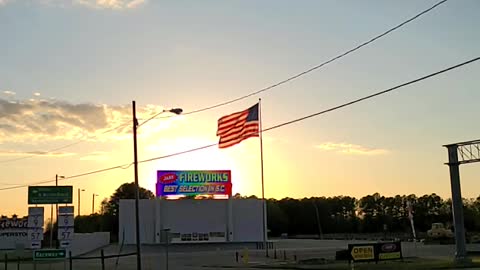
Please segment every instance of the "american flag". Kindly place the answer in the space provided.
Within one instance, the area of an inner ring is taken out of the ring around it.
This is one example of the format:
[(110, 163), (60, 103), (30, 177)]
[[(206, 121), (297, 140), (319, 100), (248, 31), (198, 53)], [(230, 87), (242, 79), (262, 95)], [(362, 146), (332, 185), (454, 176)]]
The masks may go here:
[(217, 136), (220, 136), (219, 148), (226, 148), (234, 145), (239, 143), (244, 140), (251, 137), (259, 137), (259, 105), (258, 103), (246, 110), (221, 117), (218, 121), (218, 125)]

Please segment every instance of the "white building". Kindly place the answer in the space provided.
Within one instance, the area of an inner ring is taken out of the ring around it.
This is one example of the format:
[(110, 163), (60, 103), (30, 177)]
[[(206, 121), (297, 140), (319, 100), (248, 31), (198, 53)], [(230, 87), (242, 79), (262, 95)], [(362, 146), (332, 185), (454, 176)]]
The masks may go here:
[[(152, 200), (139, 200), (140, 228), (140, 239), (143, 244), (163, 243), (165, 229), (170, 229), (171, 243), (214, 242), (263, 242), (262, 201), (257, 199), (200, 200), (187, 199), (183, 200), (165, 200), (156, 199)], [(119, 242), (126, 244), (135, 244), (135, 200), (120, 200), (119, 207)]]

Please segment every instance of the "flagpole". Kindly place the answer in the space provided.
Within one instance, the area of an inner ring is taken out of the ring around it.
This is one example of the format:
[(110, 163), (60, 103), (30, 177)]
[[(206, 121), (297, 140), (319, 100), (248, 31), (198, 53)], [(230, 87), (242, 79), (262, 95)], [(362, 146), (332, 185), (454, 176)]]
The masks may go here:
[(262, 217), (263, 225), (263, 242), (266, 252), (266, 257), (270, 256), (269, 255), (268, 253), (267, 236), (268, 230), (267, 232), (266, 207), (266, 202), (264, 192), (264, 172), (263, 151), (262, 125), (261, 108), (261, 98), (259, 98), (259, 110), (258, 108), (259, 116), (259, 132), (260, 144), (261, 166), (261, 173), (262, 195), (262, 211), (263, 219)]

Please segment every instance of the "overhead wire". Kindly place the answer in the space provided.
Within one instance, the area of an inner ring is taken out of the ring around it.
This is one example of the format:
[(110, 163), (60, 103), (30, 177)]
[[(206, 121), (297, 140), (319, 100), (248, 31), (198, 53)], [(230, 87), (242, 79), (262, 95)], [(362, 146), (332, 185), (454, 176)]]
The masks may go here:
[[(265, 92), (308, 74), (329, 64), (354, 52), (397, 30), (402, 27), (411, 22), (417, 19), (441, 5), (449, 0), (442, 0), (430, 7), (417, 14), (405, 21), (370, 39), (358, 45), (353, 48), (317, 65), (283, 80), (266, 87), (234, 99), (199, 109), (188, 112), (182, 113), (185, 115), (193, 114), (209, 110), (230, 104), (259, 94)], [(159, 117), (162, 118), (168, 118), (173, 116)]]
[[(195, 114), (227, 105), (259, 94), (265, 92), (289, 82), (310, 73), (327, 65), (356, 51), (397, 30), (402, 27), (429, 12), (449, 0), (442, 0), (405, 21), (370, 39), (328, 60), (283, 80), (266, 87), (258, 90), (237, 98), (188, 112), (183, 113), (182, 115), (186, 115)], [(32, 158), (38, 156), (40, 156), (76, 145), (88, 140), (88, 138), (60, 147), (37, 154), (34, 154), (24, 157), (9, 159), (0, 161), (0, 164)], [(151, 120), (152, 120), (165, 111), (162, 111), (147, 119), (142, 125)], [(127, 123), (123, 125), (106, 132), (110, 132), (118, 128), (128, 125)], [(171, 116), (158, 117), (161, 118), (169, 118), (175, 115), (169, 115)]]
[[(399, 89), (439, 75), (456, 69), (473, 63), (480, 60), (480, 56), (441, 70), (395, 86), (372, 94), (367, 96), (350, 101), (334, 107), (292, 120), (284, 122), (262, 130), (261, 133), (273, 130), (305, 120), (317, 116), (330, 112), (376, 97)], [(143, 160), (142, 160), (137, 163), (144, 163), (181, 155), (205, 149), (218, 145), (219, 144), (215, 143), (174, 153), (166, 155)], [(124, 165), (120, 165), (104, 169), (96, 170), (72, 176), (66, 177), (65, 180), (112, 170), (124, 167), (127, 165), (131, 166), (132, 163)], [(0, 188), (0, 191), (14, 189), (29, 186), (27, 185), (16, 186), (14, 187)]]

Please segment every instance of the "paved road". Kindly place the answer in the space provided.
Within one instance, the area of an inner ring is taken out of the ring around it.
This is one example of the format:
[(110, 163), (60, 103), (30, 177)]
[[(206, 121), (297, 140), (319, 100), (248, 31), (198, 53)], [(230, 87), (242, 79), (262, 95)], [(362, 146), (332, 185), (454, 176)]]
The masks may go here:
[[(179, 245), (169, 246), (169, 252), (168, 269), (173, 270), (179, 269), (198, 270), (219, 269), (223, 266), (246, 267), (242, 269), (248, 269), (247, 265), (236, 262), (235, 255), (237, 251), (241, 254), (248, 247), (249, 263), (269, 263), (282, 261), (284, 252), (289, 260), (293, 260), (294, 256), (298, 259), (319, 258), (334, 259), (336, 250), (346, 249), (348, 243), (361, 242), (366, 241), (318, 240), (280, 240), (275, 243), (277, 251), (277, 259), (273, 259), (273, 251), (270, 252), (270, 257), (266, 259), (264, 250), (256, 250), (253, 244), (237, 244)], [(424, 245), (420, 243), (403, 243), (403, 253), (405, 257), (442, 258), (453, 258), (454, 250), (454, 245)], [(161, 270), (166, 269), (166, 247), (149, 245), (142, 247), (143, 270)], [(136, 269), (136, 255), (117, 259), (109, 259), (105, 260), (105, 270), (131, 270)], [(93, 260), (73, 260), (73, 270), (101, 270), (101, 259)], [(69, 269), (68, 263), (59, 262), (38, 264), (35, 270), (56, 270)], [(104, 248), (104, 255), (119, 254), (119, 248), (116, 244)], [(34, 266), (30, 263), (21, 263), (19, 270), (33, 270)], [(121, 253), (135, 252), (135, 246), (125, 246)], [(85, 255), (82, 257), (100, 256), (100, 250)], [(8, 264), (8, 269), (16, 270), (18, 266), (14, 263)], [(471, 245), (468, 250), (480, 250), (480, 245)], [(0, 269), (6, 269), (2, 263)]]

